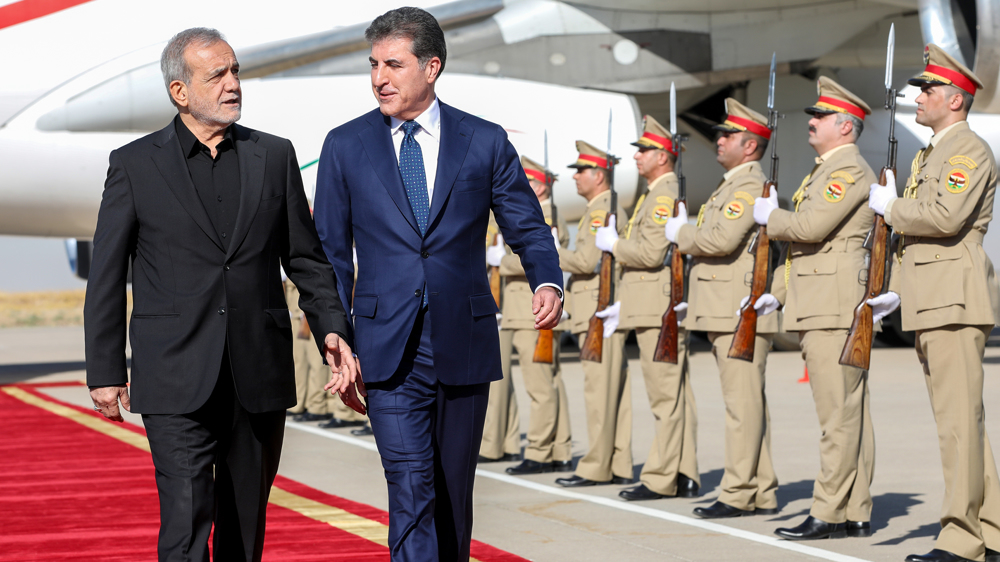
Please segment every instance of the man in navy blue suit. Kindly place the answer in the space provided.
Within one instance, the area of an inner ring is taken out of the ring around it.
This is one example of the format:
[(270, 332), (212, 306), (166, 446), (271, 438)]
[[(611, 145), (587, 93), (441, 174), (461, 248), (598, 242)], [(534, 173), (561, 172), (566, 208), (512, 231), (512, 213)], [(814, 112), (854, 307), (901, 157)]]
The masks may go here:
[[(519, 255), (534, 293), (535, 329), (553, 329), (562, 315), (562, 278), (555, 243), (504, 129), (439, 102), (433, 89), (446, 61), (445, 37), (435, 18), (418, 8), (399, 8), (376, 18), (368, 29), (372, 86), (379, 108), (329, 132), (320, 158), (315, 210), (317, 228), (325, 250), (336, 271), (338, 287), (345, 302), (352, 294), (356, 350), (365, 381), (340, 396), (351, 406), (363, 410), (357, 395), (367, 396), (367, 407), (388, 483), (390, 520), (389, 545), (393, 561), (468, 560), (471, 539), (473, 483), (490, 382), (501, 378), (500, 350), (495, 315), (498, 311), (490, 293), (485, 267), (485, 236), (491, 209), (508, 245)], [(358, 278), (353, 288), (352, 242), (357, 248)], [(336, 375), (328, 387), (342, 383)]]

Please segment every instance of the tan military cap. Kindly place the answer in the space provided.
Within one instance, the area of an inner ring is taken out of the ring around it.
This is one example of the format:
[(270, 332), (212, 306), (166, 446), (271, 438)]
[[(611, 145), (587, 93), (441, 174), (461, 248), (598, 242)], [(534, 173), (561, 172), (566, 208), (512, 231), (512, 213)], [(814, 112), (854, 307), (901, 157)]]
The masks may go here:
[(871, 108), (861, 99), (831, 79), (825, 76), (820, 76), (817, 85), (819, 99), (814, 105), (805, 109), (806, 114), (819, 114), (842, 113), (852, 115), (862, 120), (871, 113)]
[(722, 123), (713, 127), (712, 129), (729, 132), (738, 132), (747, 131), (758, 135), (769, 140), (771, 136), (767, 118), (759, 113), (745, 106), (733, 98), (726, 98), (725, 103), (727, 115), (726, 120)]
[[(578, 159), (575, 163), (568, 166), (568, 168), (575, 168), (579, 169), (586, 168), (598, 168), (609, 169), (608, 157), (607, 153), (583, 141), (577, 140), (576, 147), (579, 153)], [(613, 163), (617, 164), (620, 160), (615, 158)]]
[(974, 96), (977, 90), (985, 87), (976, 75), (946, 52), (935, 44), (928, 44), (925, 48), (924, 56), (925, 68), (921, 74), (908, 80), (909, 85), (919, 86), (926, 83), (933, 84), (944, 84), (953, 85)]
[(525, 156), (521, 156), (520, 161), (528, 179), (533, 179), (550, 185), (557, 177), (557, 176), (550, 171), (545, 169), (544, 166), (536, 162)]
[(638, 141), (631, 143), (634, 146), (641, 148), (652, 148), (665, 150), (676, 156), (677, 152), (673, 144), (671, 134), (659, 123), (652, 116), (646, 115), (643, 120), (643, 126), (644, 130), (642, 135)]

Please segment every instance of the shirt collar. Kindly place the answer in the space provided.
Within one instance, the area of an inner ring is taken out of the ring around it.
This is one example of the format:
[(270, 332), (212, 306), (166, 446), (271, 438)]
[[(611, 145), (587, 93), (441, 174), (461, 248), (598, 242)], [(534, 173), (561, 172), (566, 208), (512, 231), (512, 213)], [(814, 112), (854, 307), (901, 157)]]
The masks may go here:
[(648, 184), (648, 191), (652, 191), (656, 187), (665, 182), (673, 180), (676, 181), (677, 176), (675, 172), (671, 171), (658, 177)]
[[(203, 146), (207, 148), (190, 130), (183, 121), (178, 113), (174, 121), (175, 128), (181, 147), (182, 153), (186, 158), (190, 158), (196, 154)], [(235, 144), (233, 141), (232, 124), (226, 128), (223, 139), (217, 146), (217, 150), (224, 150), (228, 145), (235, 149)]]
[(847, 147), (856, 146), (854, 143), (845, 143), (847, 144), (840, 145), (834, 148), (819, 156), (815, 160), (816, 164), (820, 164), (827, 160), (831, 158), (833, 154)]
[(727, 171), (724, 175), (724, 179), (728, 181), (729, 179), (745, 170), (749, 172), (751, 168), (755, 166), (760, 167), (759, 161), (750, 161), (739, 165)]
[[(426, 110), (414, 119), (420, 126), (421, 129), (435, 138), (440, 139), (440, 105), (436, 96)], [(405, 121), (394, 117), (390, 117), (391, 134), (395, 135)]]
[(602, 192), (590, 200), (587, 204), (587, 209), (594, 205), (597, 201), (606, 196), (610, 196), (610, 189), (609, 189)]
[(968, 126), (967, 121), (961, 120), (943, 129), (936, 134), (932, 136), (929, 142), (929, 146), (934, 146), (945, 136), (950, 132), (958, 127), (963, 124), (967, 127)]

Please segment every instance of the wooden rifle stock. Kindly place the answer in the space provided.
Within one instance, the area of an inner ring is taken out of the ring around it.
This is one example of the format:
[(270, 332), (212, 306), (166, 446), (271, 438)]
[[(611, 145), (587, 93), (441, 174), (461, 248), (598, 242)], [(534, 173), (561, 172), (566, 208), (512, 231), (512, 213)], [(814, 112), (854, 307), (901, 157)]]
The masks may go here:
[[(491, 266), (489, 269), (489, 280), (491, 293), (498, 308), (500, 308), (501, 294), (501, 280), (498, 266)], [(492, 245), (496, 245), (498, 241), (498, 234), (493, 237)]]
[[(532, 360), (536, 363), (550, 364), (554, 363), (554, 341), (553, 330), (539, 330), (538, 338)], [(551, 223), (558, 228), (558, 212), (553, 198), (550, 204), (551, 206)], [(547, 179), (546, 183), (551, 191), (552, 183)]]
[[(591, 317), (586, 337), (580, 352), (580, 360), (602, 362), (604, 321), (595, 315)], [(603, 311), (611, 304), (613, 280), (613, 255), (607, 252), (603, 252), (600, 267), (600, 280), (598, 296), (597, 311)], [(615, 215), (609, 213), (605, 221), (605, 226), (609, 226), (610, 218)]]
[[(889, 230), (882, 215), (875, 214), (870, 240), (871, 244), (865, 294), (855, 309), (853, 321), (839, 361), (841, 365), (856, 367), (865, 370), (869, 369), (873, 335), (873, 311), (867, 300), (881, 295), (885, 288), (889, 246)], [(889, 168), (884, 166), (880, 174), (880, 185), (886, 185), (886, 174)]]
[[(662, 324), (653, 358), (654, 362), (663, 362), (671, 364), (677, 364), (679, 360), (679, 347), (678, 343), (679, 331), (675, 307), (682, 302), (684, 294), (684, 265), (683, 256), (676, 244), (671, 244), (670, 253), (671, 292), (669, 305), (662, 317)], [(677, 216), (679, 203), (683, 202), (678, 199), (675, 203), (674, 216)]]
[[(754, 265), (752, 273), (751, 291), (748, 301), (740, 310), (740, 317), (729, 352), (727, 357), (753, 362), (757, 327), (758, 311), (753, 307), (758, 298), (768, 291), (769, 268), (770, 264), (770, 245), (765, 226), (760, 226), (754, 242)], [(764, 184), (762, 197), (767, 198), (770, 194), (770, 190), (776, 185), (770, 180)]]

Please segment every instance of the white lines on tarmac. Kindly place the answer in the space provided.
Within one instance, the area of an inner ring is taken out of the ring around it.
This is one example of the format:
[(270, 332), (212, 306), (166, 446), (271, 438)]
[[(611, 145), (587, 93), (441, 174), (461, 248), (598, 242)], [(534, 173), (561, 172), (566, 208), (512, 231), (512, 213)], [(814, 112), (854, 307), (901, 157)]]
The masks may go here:
[[(834, 562), (868, 562), (862, 559), (776, 538), (726, 526), (721, 524), (676, 514), (603, 497), (585, 494), (477, 468), (476, 475), (555, 496), (584, 501), (610, 508), (655, 518), (716, 533), (746, 540)], [(297, 430), (377, 452), (377, 447), (373, 442), (324, 430), (317, 427), (296, 422), (287, 421), (286, 426)]]

